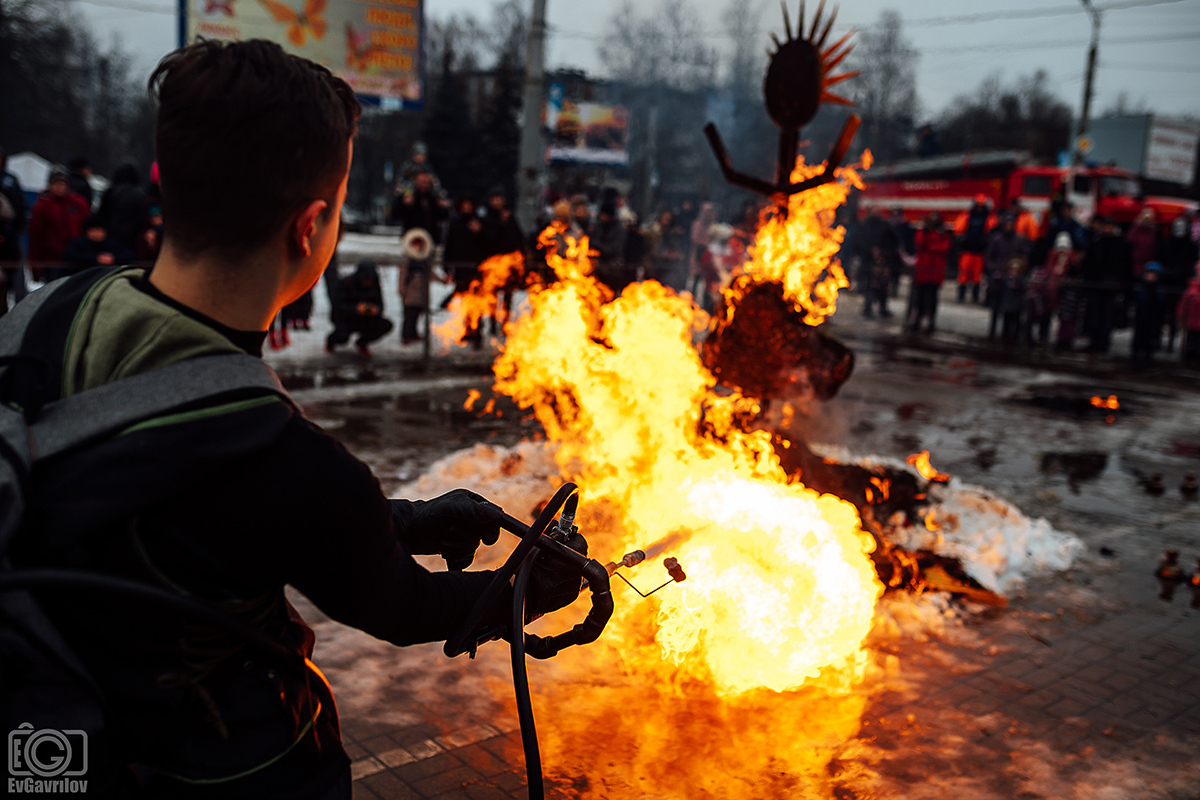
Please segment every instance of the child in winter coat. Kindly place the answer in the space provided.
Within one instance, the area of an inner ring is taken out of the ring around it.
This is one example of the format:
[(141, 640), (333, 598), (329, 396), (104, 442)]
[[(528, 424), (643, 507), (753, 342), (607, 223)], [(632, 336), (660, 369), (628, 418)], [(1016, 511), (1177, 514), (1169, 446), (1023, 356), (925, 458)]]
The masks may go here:
[(997, 289), (999, 296), (995, 306), (1001, 315), (1002, 323), (1002, 336), (1005, 346), (1017, 345), (1020, 340), (1022, 316), (1026, 306), (1027, 282), (1024, 274), (1027, 266), (1026, 261), (1020, 257), (1013, 257), (1006, 262), (1004, 275)]
[(1158, 262), (1150, 261), (1144, 265), (1141, 279), (1135, 286), (1133, 291), (1134, 325), (1131, 354), (1133, 368), (1143, 368), (1150, 365), (1161, 338), (1166, 306), (1166, 296), (1160, 281), (1162, 267)]

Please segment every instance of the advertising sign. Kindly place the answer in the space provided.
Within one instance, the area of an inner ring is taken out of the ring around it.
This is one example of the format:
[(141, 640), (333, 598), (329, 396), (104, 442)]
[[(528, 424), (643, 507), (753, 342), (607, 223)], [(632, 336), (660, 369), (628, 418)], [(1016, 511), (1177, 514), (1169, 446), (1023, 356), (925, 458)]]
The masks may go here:
[(1196, 166), (1197, 148), (1200, 143), (1200, 126), (1193, 123), (1180, 122), (1154, 117), (1151, 123), (1147, 145), (1144, 175), (1150, 178), (1187, 185), (1192, 183)]
[(321, 64), (346, 81), (365, 102), (392, 109), (421, 109), (424, 100), (423, 27), (423, 0), (182, 0), (185, 18), (183, 28), (187, 42), (198, 36), (219, 40), (267, 39), (278, 43), (289, 52)]
[(552, 162), (566, 162), (595, 165), (628, 166), (629, 113), (625, 107), (573, 101), (564, 97), (563, 86), (556, 84), (550, 87), (546, 120), (549, 133), (548, 160)]

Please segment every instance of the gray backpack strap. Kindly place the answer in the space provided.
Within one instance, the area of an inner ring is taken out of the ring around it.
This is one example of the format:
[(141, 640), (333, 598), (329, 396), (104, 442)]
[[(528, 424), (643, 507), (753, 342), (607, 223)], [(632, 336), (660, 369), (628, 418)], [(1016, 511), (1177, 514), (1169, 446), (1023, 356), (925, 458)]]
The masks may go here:
[(35, 461), (59, 454), (96, 439), (115, 434), (137, 423), (241, 389), (261, 389), (295, 406), (273, 370), (258, 357), (241, 353), (197, 357), (100, 386), (47, 404), (30, 428), (31, 451)]
[(30, 294), (0, 318), (0, 356), (12, 356), (19, 352), (25, 332), (34, 315), (56, 290), (67, 281), (61, 280), (46, 285)]

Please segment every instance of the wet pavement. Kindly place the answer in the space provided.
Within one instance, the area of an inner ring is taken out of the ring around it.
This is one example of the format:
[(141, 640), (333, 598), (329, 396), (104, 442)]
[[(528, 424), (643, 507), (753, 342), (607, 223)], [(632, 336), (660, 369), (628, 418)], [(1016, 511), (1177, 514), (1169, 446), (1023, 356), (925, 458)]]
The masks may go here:
[[(872, 691), (860, 732), (829, 765), (833, 798), (1200, 798), (1200, 609), (1190, 609), (1187, 585), (1165, 603), (1153, 574), (1161, 552), (1174, 548), (1188, 572), (1200, 557), (1200, 505), (1179, 491), (1187, 473), (1200, 471), (1200, 397), (1186, 373), (1130, 374), (1117, 359), (1049, 358), (1028, 366), (989, 356), (969, 334), (950, 330), (931, 339), (898, 336), (882, 324), (860, 325), (852, 297), (828, 330), (856, 347), (857, 371), (835, 399), (798, 416), (793, 431), (815, 442), (896, 458), (927, 448), (937, 468), (1008, 498), (1029, 517), (1041, 517), (1081, 538), (1087, 549), (1069, 571), (1032, 578), (1004, 610), (953, 603), (950, 616), (899, 625), (900, 635), (871, 637), (871, 649), (896, 658), (897, 672)], [(485, 646), (476, 660), (444, 658), (436, 645), (399, 649), (327, 620), (301, 597), (296, 600), (319, 634), (315, 660), (326, 672), (337, 696), (347, 749), (354, 761), (356, 798), (523, 798), (523, 770), (505, 646)], [(371, 362), (310, 350), (270, 356), (309, 413), (373, 468), (390, 493), (445, 455), (476, 443), (513, 444), (538, 430), (508, 403), (497, 401), (503, 416), (480, 416), (462, 407), (471, 389), (489, 398), (488, 354), (456, 352), (422, 373), (409, 353), (381, 351)], [(676, 790), (641, 785), (637, 792), (607, 793), (599, 763), (592, 774), (556, 775), (547, 794), (553, 797), (676, 797)], [(552, 733), (564, 708), (539, 706), (539, 726)], [(791, 797), (809, 794), (763, 787), (747, 797)], [(1115, 394), (1118, 409), (1095, 406)]]

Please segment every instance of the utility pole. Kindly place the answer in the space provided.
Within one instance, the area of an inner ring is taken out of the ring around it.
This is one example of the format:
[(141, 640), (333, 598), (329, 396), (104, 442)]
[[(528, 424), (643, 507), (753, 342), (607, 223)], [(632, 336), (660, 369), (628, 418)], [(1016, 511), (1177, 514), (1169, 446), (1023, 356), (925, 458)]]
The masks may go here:
[(527, 40), (526, 65), (522, 109), (523, 122), (520, 143), (518, 174), (518, 198), (516, 208), (517, 221), (525, 231), (533, 230), (539, 212), (543, 190), (545, 163), (545, 144), (542, 126), (542, 106), (545, 100), (544, 55), (546, 0), (534, 0)]
[(1082, 162), (1084, 154), (1080, 146), (1089, 131), (1090, 110), (1093, 92), (1093, 84), (1101, 26), (1101, 11), (1092, 4), (1092, 0), (1080, 0), (1085, 10), (1091, 16), (1092, 26), (1092, 35), (1088, 55), (1083, 94), (1081, 114), (1074, 146), (1074, 161), (1077, 165)]

